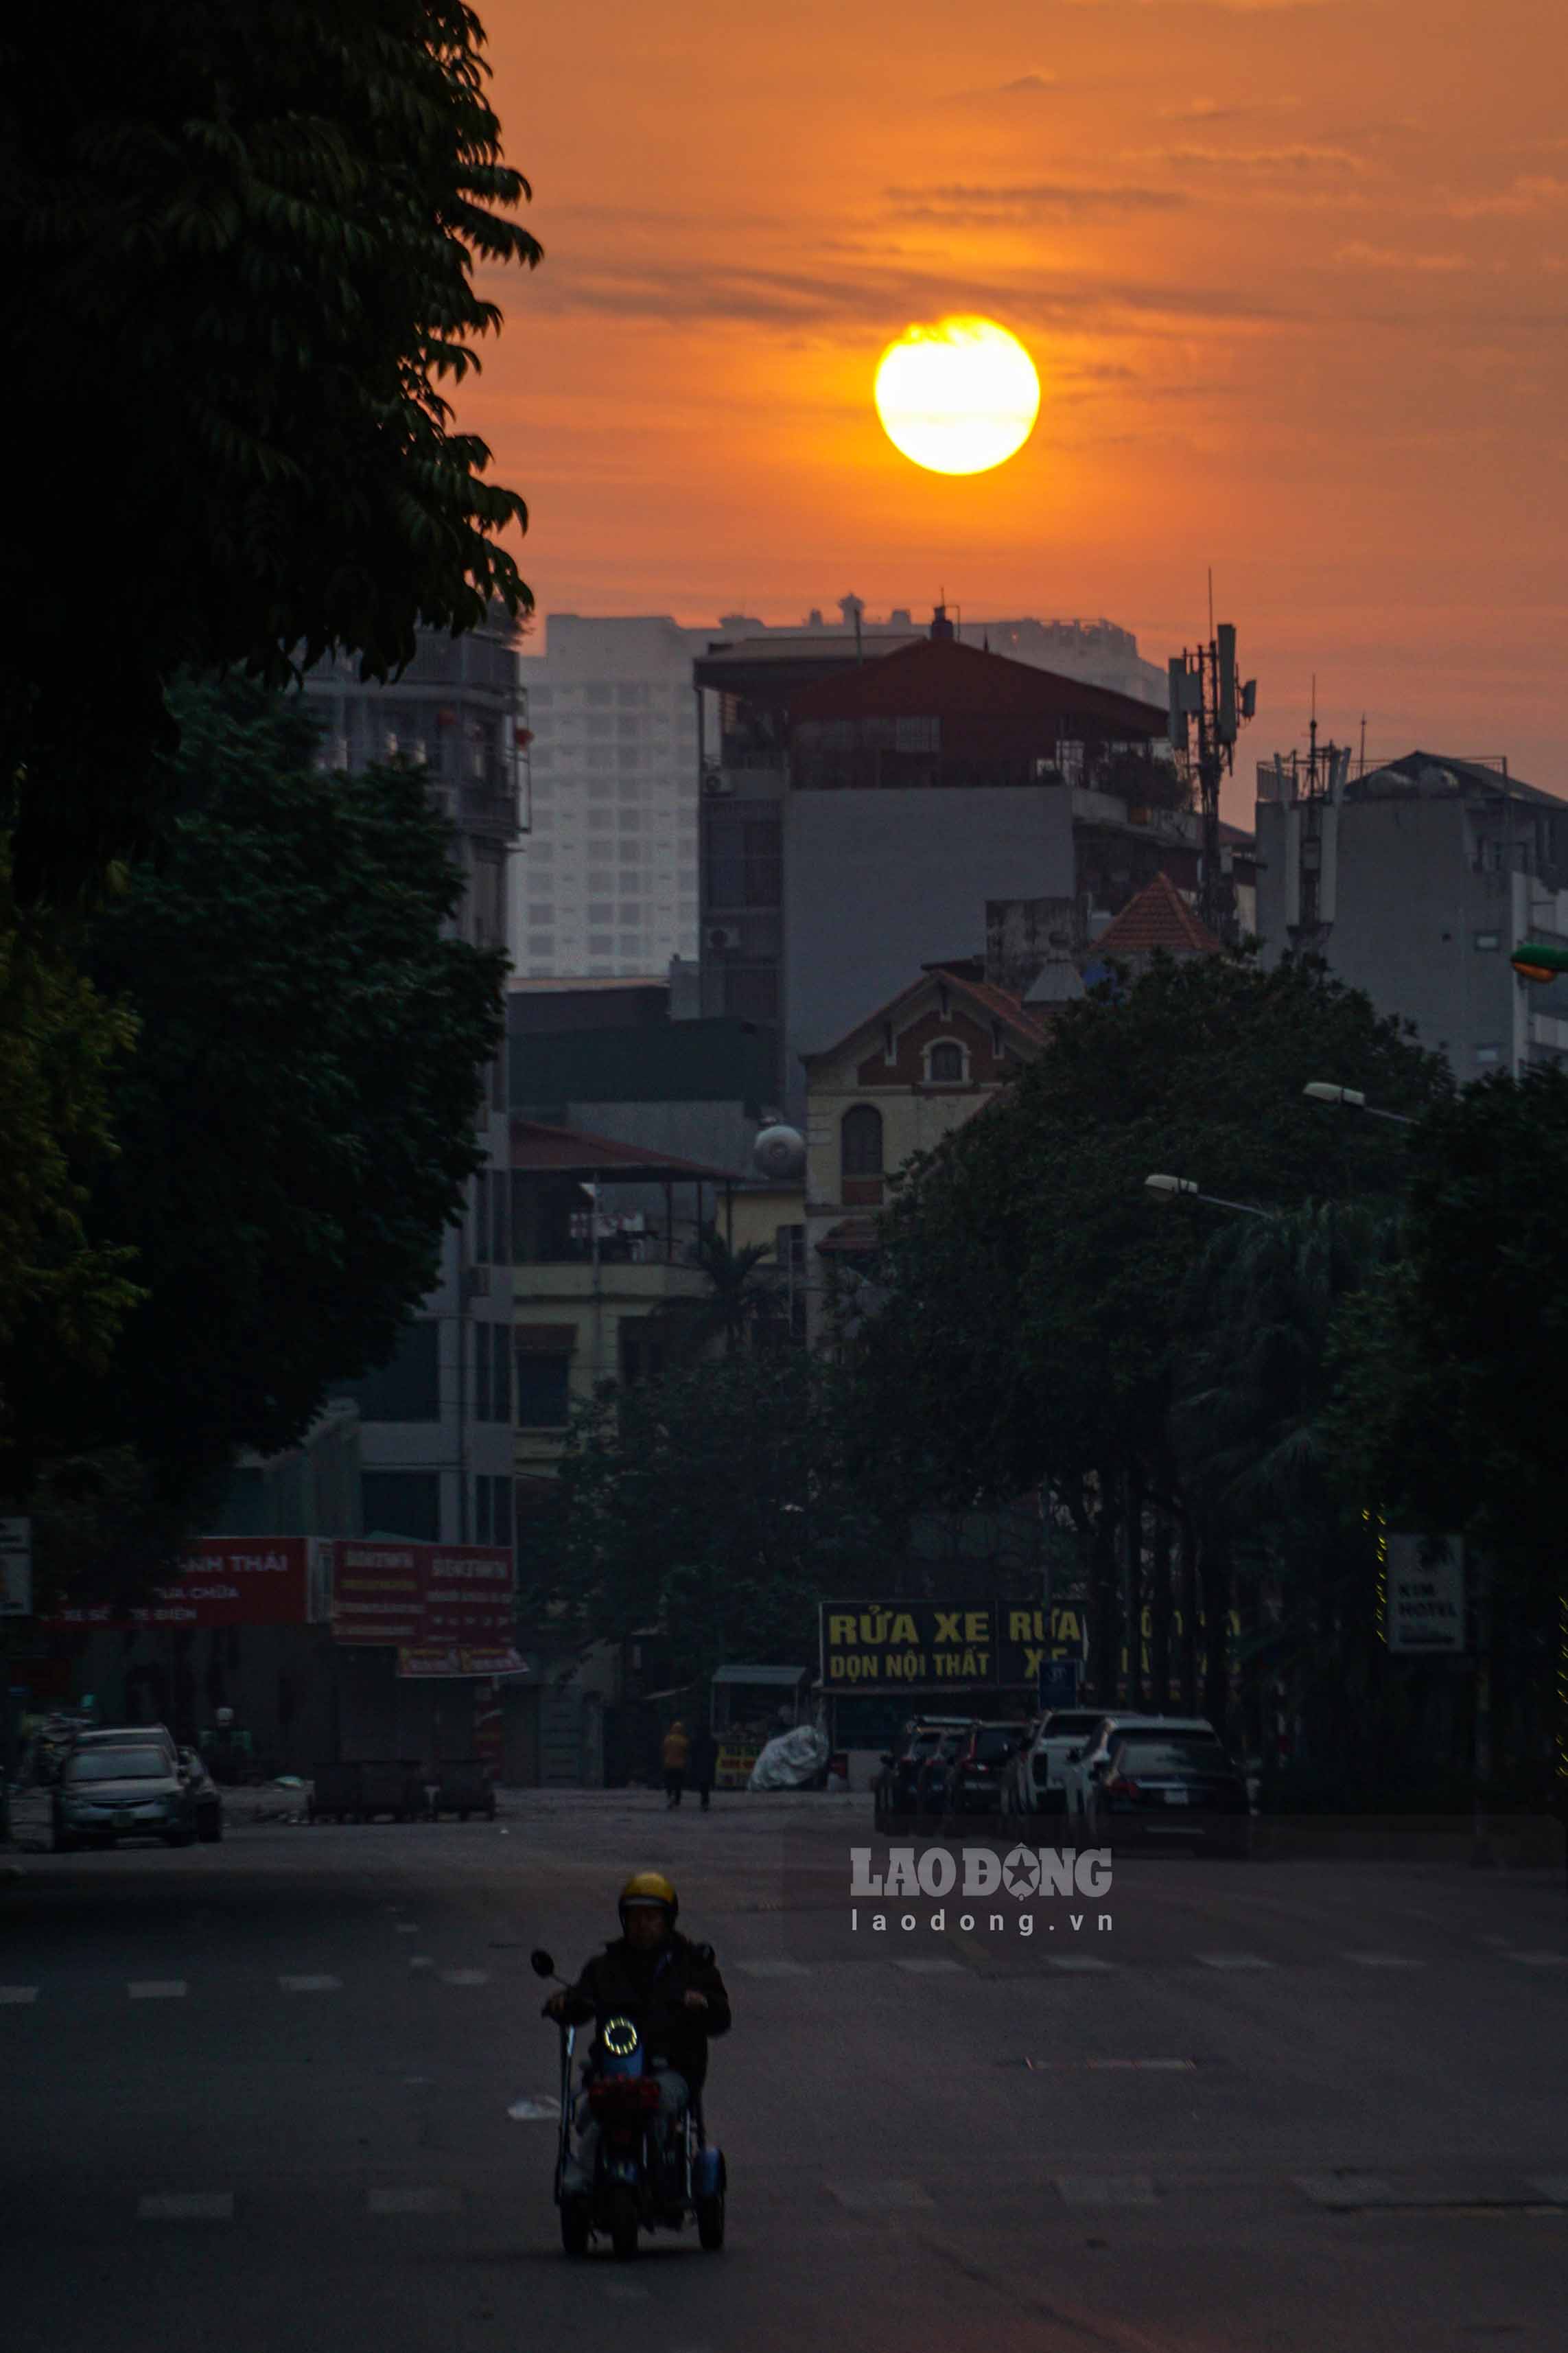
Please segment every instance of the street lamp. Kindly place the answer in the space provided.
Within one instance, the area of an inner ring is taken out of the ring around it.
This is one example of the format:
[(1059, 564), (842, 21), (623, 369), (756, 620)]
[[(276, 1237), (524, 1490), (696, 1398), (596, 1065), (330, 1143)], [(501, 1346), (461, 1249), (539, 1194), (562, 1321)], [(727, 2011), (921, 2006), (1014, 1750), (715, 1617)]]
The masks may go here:
[(1418, 1123), (1408, 1115), (1395, 1113), (1369, 1104), (1363, 1091), (1323, 1082), (1311, 1082), (1303, 1088), (1304, 1098), (1355, 1111), (1395, 1124), (1411, 1125)]
[(1145, 1188), (1162, 1198), (1186, 1197), (1236, 1212), (1275, 1221), (1274, 1213), (1265, 1211), (1253, 1205), (1241, 1204), (1201, 1191), (1196, 1183), (1173, 1175), (1155, 1173), (1145, 1177)]

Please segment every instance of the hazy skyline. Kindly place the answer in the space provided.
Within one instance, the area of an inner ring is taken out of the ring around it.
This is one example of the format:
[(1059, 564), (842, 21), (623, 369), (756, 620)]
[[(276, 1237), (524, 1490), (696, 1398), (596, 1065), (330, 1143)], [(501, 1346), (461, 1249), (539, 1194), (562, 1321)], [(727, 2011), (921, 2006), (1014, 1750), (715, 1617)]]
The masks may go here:
[[(543, 611), (665, 612), (690, 623), (739, 608), (786, 621), (855, 588), (874, 610), (928, 607), (941, 586), (967, 611), (1112, 617), (1157, 661), (1204, 630), (1206, 566), (1260, 692), (1230, 811), (1249, 816), (1251, 761), (1302, 738), (1313, 670), (1323, 726), (1381, 751), (1503, 752), (1531, 781), (1568, 792), (1562, 714), (1564, 470), (1559, 427), (1568, 291), (1568, 140), (1560, 124), (1568, 31), (1531, 0), (997, 0), (982, 16), (921, 0), (757, 13), (705, 4), (659, 15), (624, 0), (574, 13), (489, 0), (484, 13), (509, 157), (531, 178), (544, 265), (496, 286), (508, 322), (460, 408), (531, 506), (523, 567)], [(1026, 342), (1044, 384), (1039, 425), (1022, 454), (988, 475), (942, 478), (913, 468), (882, 435), (870, 395), (879, 353), (908, 323), (958, 310), (989, 314)]]

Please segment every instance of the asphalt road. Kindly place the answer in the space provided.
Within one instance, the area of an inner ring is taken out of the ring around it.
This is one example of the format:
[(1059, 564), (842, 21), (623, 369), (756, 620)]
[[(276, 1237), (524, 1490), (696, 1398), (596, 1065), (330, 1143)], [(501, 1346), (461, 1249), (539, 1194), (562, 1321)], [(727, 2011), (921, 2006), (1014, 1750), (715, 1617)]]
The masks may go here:
[[(873, 1842), (863, 1799), (718, 1799), (709, 1818), (645, 1793), (517, 1794), (496, 1824), (237, 1828), (216, 1848), (0, 1862), (1, 2353), (479, 2353), (551, 2345), (659, 2353), (1445, 2353), (1487, 2346), (1562, 2353), (1568, 2323), (1568, 1933), (1560, 1873), (1156, 1858), (1122, 1863), (1104, 1897), (858, 1900), (851, 1927), (849, 1847)], [(678, 1877), (685, 1926), (714, 1942), (737, 2008), (734, 2035), (716, 2051), (708, 2110), (730, 2162), (730, 2244), (721, 2256), (663, 2235), (632, 2265), (562, 2256), (550, 2195), (556, 2046), (527, 1957), (541, 1941), (573, 1968), (613, 1929), (613, 1892), (626, 1870), (650, 1863)]]

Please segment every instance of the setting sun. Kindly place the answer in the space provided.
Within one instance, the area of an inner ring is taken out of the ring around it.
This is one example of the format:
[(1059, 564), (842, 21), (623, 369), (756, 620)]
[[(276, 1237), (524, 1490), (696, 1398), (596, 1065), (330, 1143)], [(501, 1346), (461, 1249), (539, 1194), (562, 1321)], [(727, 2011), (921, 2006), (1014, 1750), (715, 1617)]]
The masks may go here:
[(999, 465), (1023, 447), (1034, 427), (1041, 399), (1038, 376), (1027, 352), (1015, 337), (991, 321), (976, 317), (949, 317), (933, 325), (912, 325), (883, 352), (877, 372), (874, 398), (885, 431), (900, 452), (926, 470), (958, 475), (976, 473)]

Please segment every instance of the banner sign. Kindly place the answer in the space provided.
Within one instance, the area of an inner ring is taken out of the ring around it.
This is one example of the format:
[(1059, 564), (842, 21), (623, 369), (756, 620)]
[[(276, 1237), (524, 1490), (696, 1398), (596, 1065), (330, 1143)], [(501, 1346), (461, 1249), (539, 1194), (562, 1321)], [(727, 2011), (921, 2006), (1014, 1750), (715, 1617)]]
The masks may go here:
[(303, 1537), (205, 1537), (195, 1539), (163, 1580), (148, 1586), (149, 1601), (133, 1607), (115, 1602), (67, 1605), (41, 1622), (57, 1630), (91, 1628), (123, 1630), (161, 1627), (199, 1631), (229, 1627), (271, 1627), (309, 1623), (308, 1540)]
[(1465, 1590), (1462, 1540), (1390, 1533), (1386, 1544), (1386, 1641), (1391, 1652), (1462, 1654), (1466, 1648)]
[(825, 1688), (869, 1690), (977, 1684), (1035, 1689), (1043, 1667), (1056, 1658), (1081, 1659), (1085, 1647), (1085, 1621), (1081, 1608), (1074, 1603), (1053, 1609), (1047, 1641), (1042, 1608), (918, 1602), (830, 1602), (820, 1605), (821, 1676)]
[[(445, 1652), (466, 1650), (511, 1652), (515, 1617), (515, 1577), (510, 1546), (441, 1546), (428, 1543), (336, 1539), (333, 1547), (331, 1624), (339, 1643)], [(516, 1669), (487, 1667), (474, 1672), (512, 1672)]]
[(510, 1644), (496, 1646), (456, 1646), (421, 1645), (398, 1647), (397, 1675), (406, 1679), (462, 1677), (489, 1679), (529, 1673), (528, 1664)]

